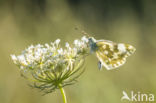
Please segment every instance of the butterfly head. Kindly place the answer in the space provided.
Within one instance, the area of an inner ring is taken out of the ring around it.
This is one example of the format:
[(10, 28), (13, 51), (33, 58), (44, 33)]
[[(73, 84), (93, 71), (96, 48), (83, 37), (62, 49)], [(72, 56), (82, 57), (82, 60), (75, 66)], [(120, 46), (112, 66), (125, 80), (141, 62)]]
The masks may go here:
[(88, 38), (90, 50), (91, 54), (92, 53), (96, 51), (97, 50), (96, 39), (94, 37), (90, 37)]

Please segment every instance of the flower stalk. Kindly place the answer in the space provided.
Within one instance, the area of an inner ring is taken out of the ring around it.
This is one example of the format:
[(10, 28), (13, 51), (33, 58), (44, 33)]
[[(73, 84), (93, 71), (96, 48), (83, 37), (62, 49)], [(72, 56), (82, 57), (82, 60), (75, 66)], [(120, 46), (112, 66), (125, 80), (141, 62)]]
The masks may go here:
[(64, 103), (67, 103), (67, 100), (65, 92), (62, 86), (59, 86), (59, 88), (61, 92), (63, 100)]

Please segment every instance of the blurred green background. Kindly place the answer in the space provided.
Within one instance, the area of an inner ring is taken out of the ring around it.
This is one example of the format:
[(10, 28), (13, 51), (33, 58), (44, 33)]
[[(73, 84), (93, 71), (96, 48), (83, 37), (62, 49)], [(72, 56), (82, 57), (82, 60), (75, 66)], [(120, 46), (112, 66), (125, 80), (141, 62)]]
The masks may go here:
[(74, 85), (65, 87), (68, 103), (121, 103), (122, 92), (123, 90), (129, 93), (132, 91), (144, 93), (152, 93), (156, 95), (156, 31), (156, 4), (155, 0), (0, 0), (0, 65), (1, 63), (0, 72), (0, 103), (63, 103), (61, 95), (59, 90), (47, 95), (43, 96), (39, 90), (30, 88), (27, 81), (20, 76), (19, 69), (13, 63), (10, 57), (10, 54), (20, 54), (22, 50), (32, 44), (42, 43), (42, 44), (51, 42), (58, 38), (60, 38), (63, 45), (68, 40), (71, 44), (73, 40), (84, 36), (79, 30), (75, 30), (75, 27), (85, 31), (97, 39), (104, 39), (111, 40), (115, 42), (119, 42), (128, 43), (136, 47), (137, 50), (134, 55), (128, 58), (127, 63), (123, 66), (116, 70), (108, 71), (105, 69), (99, 72), (97, 65), (98, 60), (93, 54), (86, 59), (86, 72), (79, 78), (79, 82)]

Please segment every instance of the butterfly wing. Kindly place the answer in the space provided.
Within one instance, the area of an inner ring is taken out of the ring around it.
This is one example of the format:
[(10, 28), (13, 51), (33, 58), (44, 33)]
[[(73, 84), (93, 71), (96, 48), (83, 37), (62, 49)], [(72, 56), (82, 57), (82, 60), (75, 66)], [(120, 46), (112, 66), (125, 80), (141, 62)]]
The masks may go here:
[(98, 48), (96, 51), (96, 54), (98, 58), (102, 65), (103, 66), (108, 70), (114, 69), (119, 67), (123, 65), (126, 61), (126, 58), (132, 54), (134, 53), (135, 49), (134, 47), (128, 44), (120, 43), (118, 44), (111, 41), (101, 40), (99, 41), (97, 41), (96, 44)]

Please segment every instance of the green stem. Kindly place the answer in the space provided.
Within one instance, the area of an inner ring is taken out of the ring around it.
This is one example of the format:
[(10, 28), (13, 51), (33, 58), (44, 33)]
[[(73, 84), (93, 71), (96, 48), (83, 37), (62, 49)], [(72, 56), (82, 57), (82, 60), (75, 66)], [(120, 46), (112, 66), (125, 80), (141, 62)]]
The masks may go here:
[(62, 96), (64, 103), (67, 103), (66, 95), (64, 89), (63, 90), (62, 86), (59, 86)]

